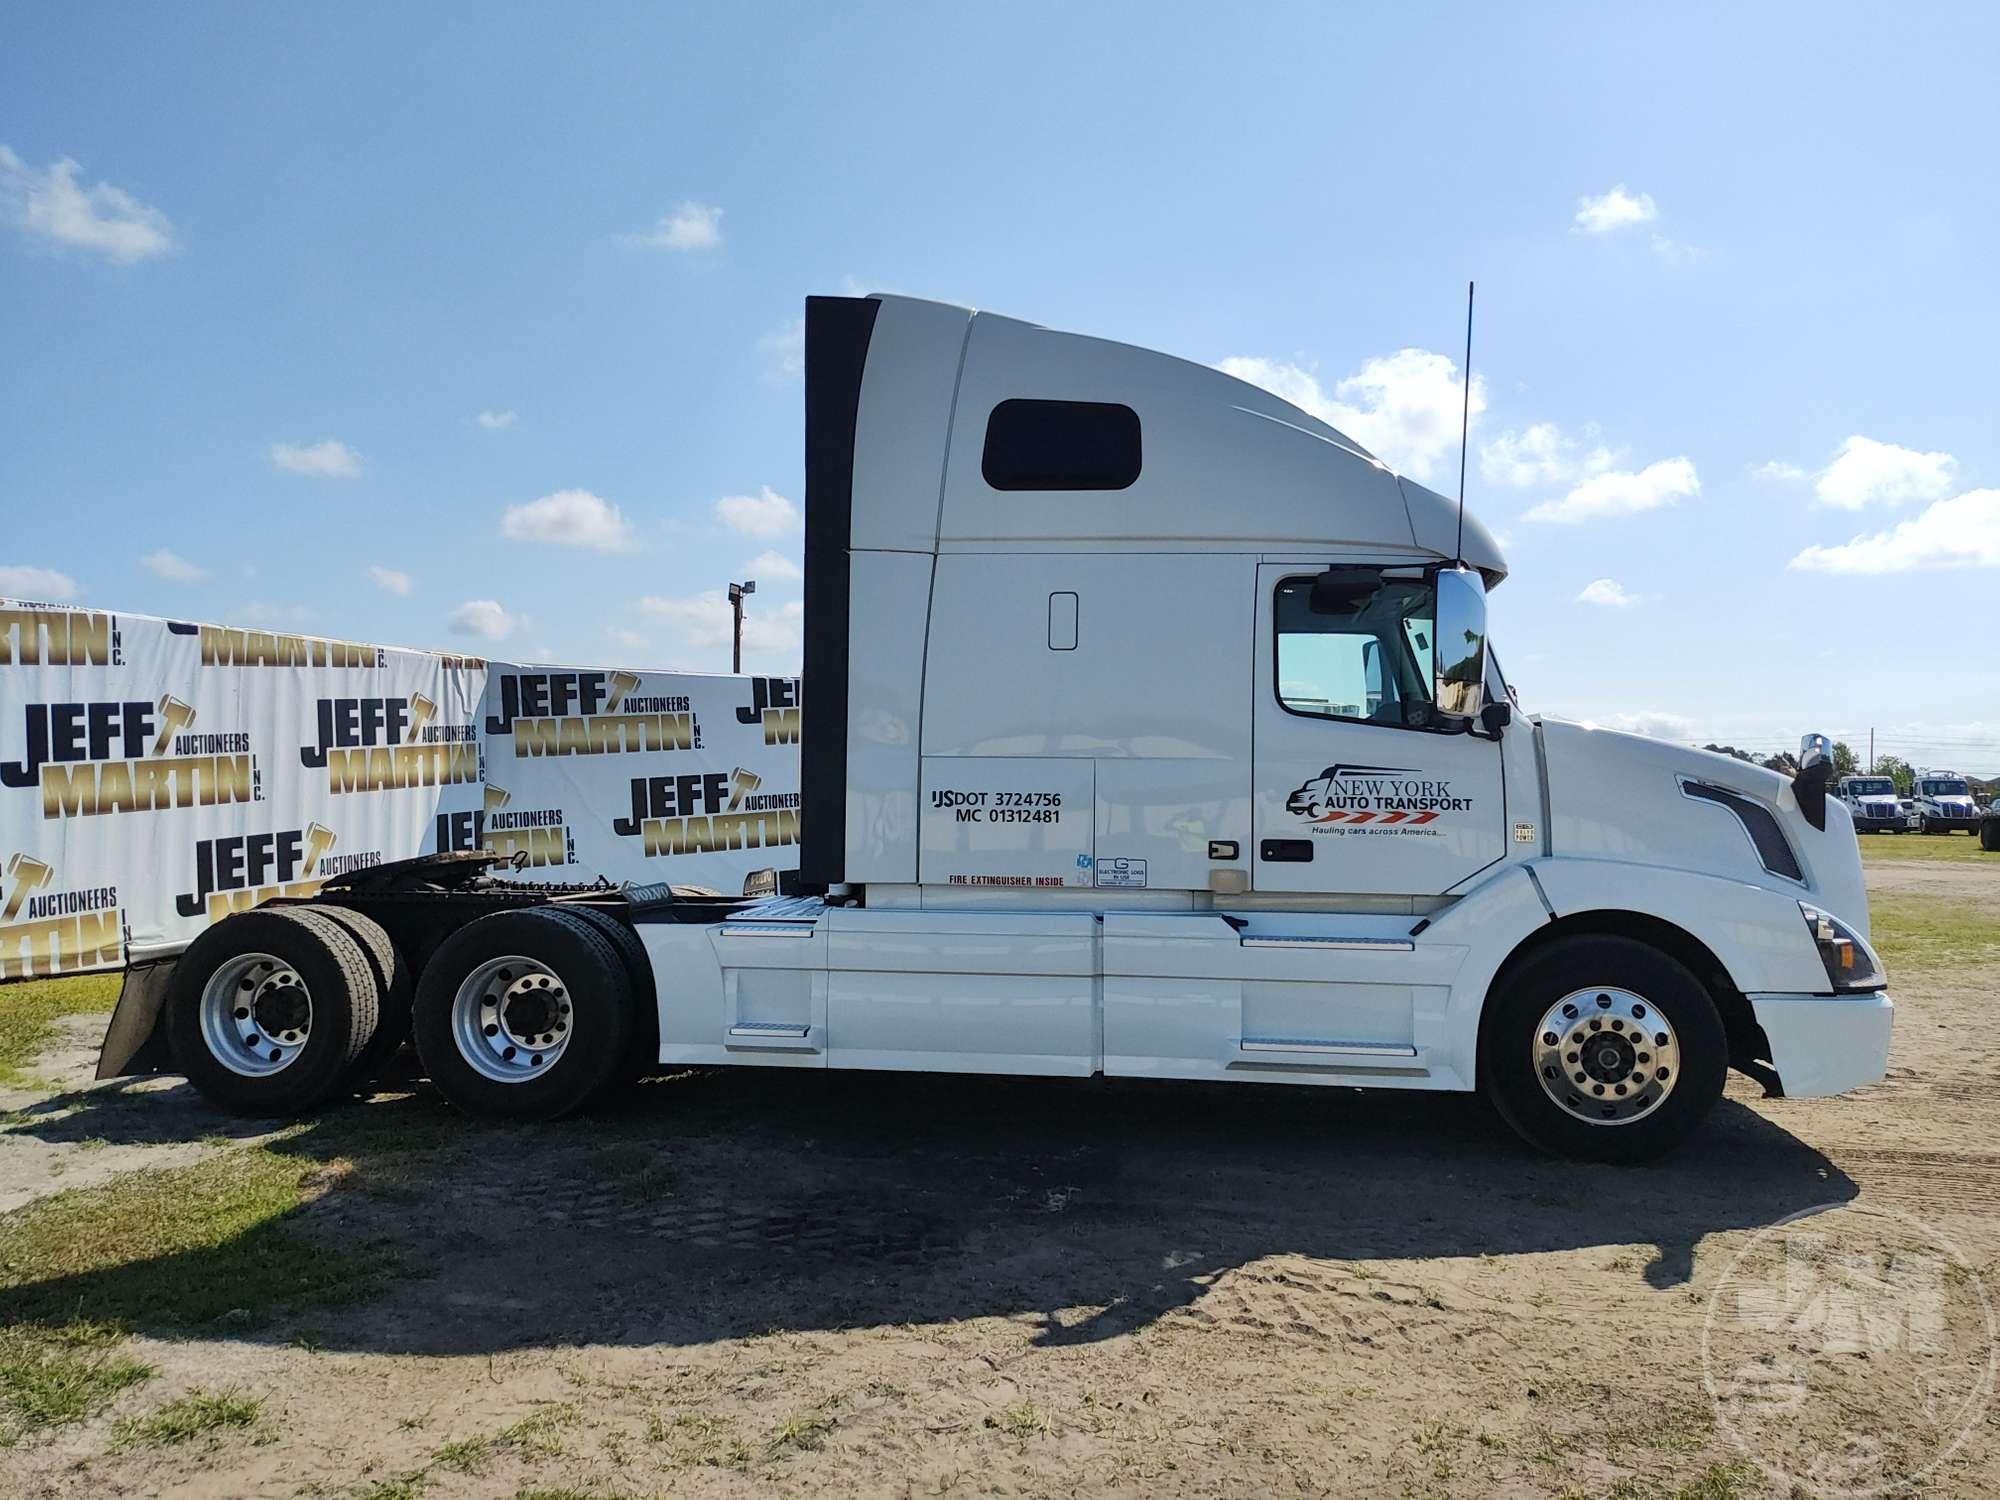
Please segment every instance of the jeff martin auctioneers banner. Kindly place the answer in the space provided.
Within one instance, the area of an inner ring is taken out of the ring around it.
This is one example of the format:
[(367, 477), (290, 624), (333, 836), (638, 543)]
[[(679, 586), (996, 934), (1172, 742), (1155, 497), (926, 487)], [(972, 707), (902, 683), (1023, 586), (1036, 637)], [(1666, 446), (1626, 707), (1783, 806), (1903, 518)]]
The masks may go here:
[(0, 978), (106, 969), (184, 944), (211, 921), (279, 894), (306, 895), (339, 873), (434, 851), (485, 848), (506, 856), (514, 879), (669, 882), (734, 892), (754, 869), (797, 867), (799, 679), (547, 667), (0, 599)]

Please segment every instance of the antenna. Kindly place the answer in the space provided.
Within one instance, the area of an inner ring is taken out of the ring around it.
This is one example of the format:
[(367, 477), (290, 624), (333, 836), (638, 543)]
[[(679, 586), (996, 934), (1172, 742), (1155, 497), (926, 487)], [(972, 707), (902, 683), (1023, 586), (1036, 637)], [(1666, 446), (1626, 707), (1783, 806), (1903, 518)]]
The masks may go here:
[(1459, 567), (1464, 567), (1463, 548), (1463, 532), (1467, 451), (1469, 443), (1469, 401), (1471, 378), (1471, 343), (1475, 282), (1468, 281), (1465, 357), (1462, 375), (1463, 386), (1462, 407), (1461, 457), (1458, 499), (1458, 519), (1455, 559)]

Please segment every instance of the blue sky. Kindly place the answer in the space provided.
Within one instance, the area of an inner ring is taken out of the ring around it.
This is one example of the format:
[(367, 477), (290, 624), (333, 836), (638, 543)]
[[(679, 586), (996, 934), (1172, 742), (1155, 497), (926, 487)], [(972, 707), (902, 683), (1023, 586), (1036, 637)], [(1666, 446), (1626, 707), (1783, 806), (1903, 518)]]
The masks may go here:
[(796, 663), (802, 406), (793, 339), (805, 293), (887, 289), (946, 298), (1231, 365), (1302, 401), (1441, 490), (1453, 489), (1464, 281), (1480, 281), (1470, 504), (1506, 539), (1513, 576), (1494, 598), (1496, 641), (1529, 706), (1681, 737), (1789, 747), (1810, 726), (1978, 773), (2000, 768), (2000, 443), (1995, 421), (2000, 202), (1992, 8), (1728, 7), (1189, 7), (1073, 5), (986, 7), (156, 7), (8, 7), (0, 76), (0, 591), (415, 645), (628, 665), (727, 667), (725, 581), (753, 575), (752, 665)]

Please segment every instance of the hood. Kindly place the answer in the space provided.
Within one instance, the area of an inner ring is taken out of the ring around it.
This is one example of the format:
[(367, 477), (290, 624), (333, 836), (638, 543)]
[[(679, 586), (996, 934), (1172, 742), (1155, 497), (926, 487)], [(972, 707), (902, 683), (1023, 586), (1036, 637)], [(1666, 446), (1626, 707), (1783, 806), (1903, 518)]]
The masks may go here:
[[(1834, 796), (1827, 797), (1825, 829), (1814, 829), (1801, 812), (1789, 777), (1727, 756), (1585, 724), (1550, 719), (1535, 721), (1548, 769), (1550, 841), (1553, 855), (1622, 860), (1737, 880), (1800, 897), (1810, 894), (1833, 914), (1866, 930), (1866, 903), (1851, 813)], [(1688, 793), (1689, 782), (1723, 790), (1769, 811), (1796, 861), (1801, 879), (1788, 879), (1779, 854), (1769, 869), (1744, 821), (1725, 802)]]

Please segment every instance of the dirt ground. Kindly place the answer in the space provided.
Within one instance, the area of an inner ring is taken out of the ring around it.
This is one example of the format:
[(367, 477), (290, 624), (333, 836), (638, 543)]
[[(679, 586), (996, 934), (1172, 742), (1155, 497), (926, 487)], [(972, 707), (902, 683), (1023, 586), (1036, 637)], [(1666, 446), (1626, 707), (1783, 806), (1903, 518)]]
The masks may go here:
[[(1745, 1455), (1703, 1385), (1703, 1332), (1723, 1273), (1764, 1228), (1823, 1204), (1898, 1210), (1960, 1251), (1949, 1286), (2000, 1288), (2000, 1040), (1990, 964), (1892, 971), (1899, 1012), (1890, 1079), (1845, 1099), (1771, 1101), (1737, 1077), (1697, 1147), (1641, 1170), (1580, 1166), (1534, 1156), (1477, 1100), (1349, 1091), (716, 1071), (652, 1081), (592, 1117), (529, 1130), (465, 1124), (415, 1084), (330, 1113), (294, 1144), (332, 1162), (291, 1226), (388, 1267), (380, 1294), (198, 1339), (142, 1329), (128, 1350), (160, 1371), (93, 1419), (33, 1433), (0, 1452), (0, 1494), (31, 1496), (625, 1496), (782, 1490), (881, 1493), (1129, 1492), (1640, 1496), (1784, 1495), (1810, 1453), (1876, 1444), (1891, 1474), (1914, 1473), (1944, 1448), (1934, 1391), (1861, 1351), (1838, 1395), (1805, 1403), (1780, 1452)], [(73, 1187), (242, 1149), (258, 1132), (210, 1110), (179, 1081), (86, 1085), (102, 1019), (77, 1016), (39, 1069), (56, 1087), (0, 1100), (0, 1211)], [(193, 1387), (251, 1392), (265, 1404), (258, 1425), (169, 1446), (121, 1444), (117, 1424)], [(1877, 887), (2000, 908), (2000, 862), (1870, 865)], [(2000, 1418), (1991, 1407), (1918, 1492), (2000, 1494)]]

